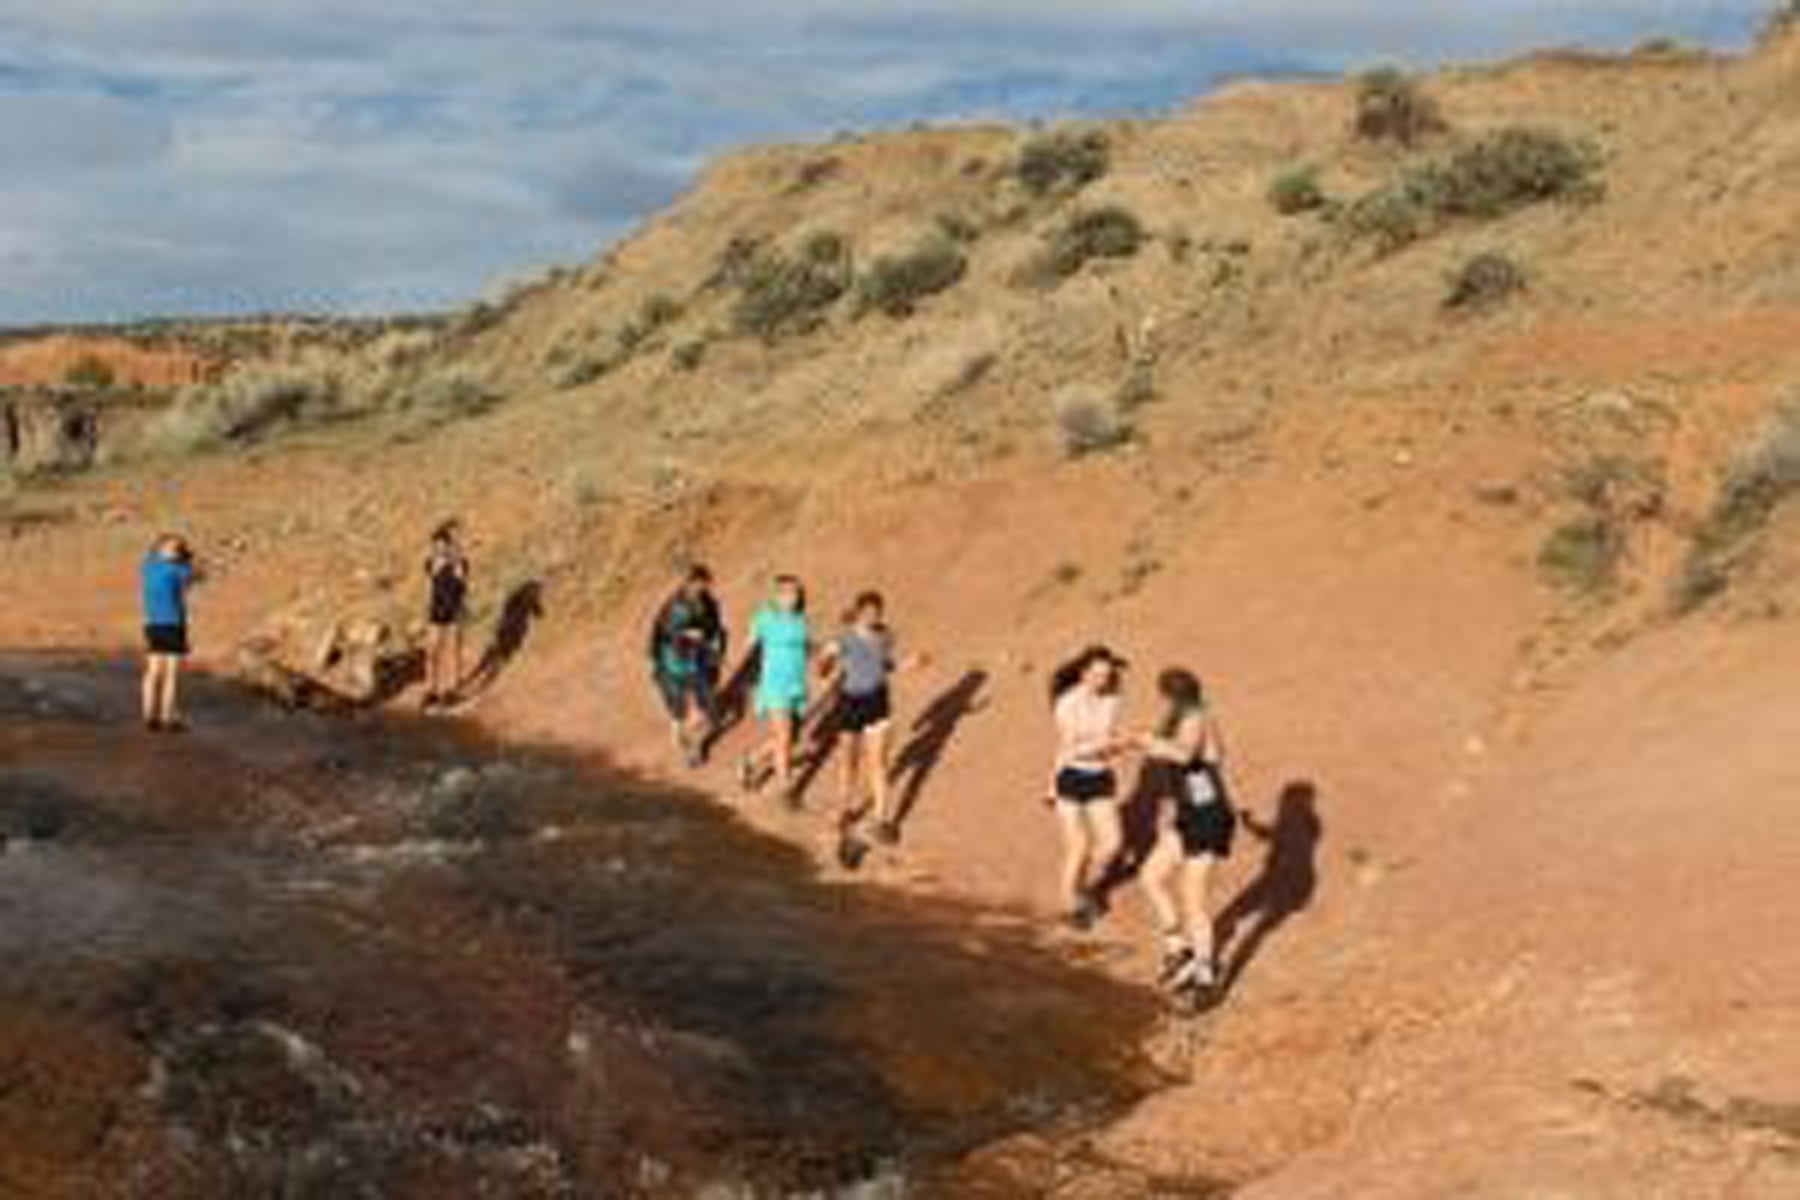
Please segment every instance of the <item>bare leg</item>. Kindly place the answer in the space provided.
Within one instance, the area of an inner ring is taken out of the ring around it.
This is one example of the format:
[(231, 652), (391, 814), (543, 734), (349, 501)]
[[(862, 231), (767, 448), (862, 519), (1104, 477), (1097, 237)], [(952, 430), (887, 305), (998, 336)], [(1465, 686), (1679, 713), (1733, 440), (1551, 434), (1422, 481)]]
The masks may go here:
[(796, 714), (779, 710), (771, 715), (772, 749), (776, 783), (784, 790), (791, 788), (793, 781), (793, 751), (797, 720)]
[(178, 704), (178, 687), (180, 660), (175, 656), (162, 656), (159, 673), (158, 701), (161, 721), (167, 725), (177, 724), (182, 720)]
[(884, 721), (867, 729), (862, 739), (865, 752), (865, 762), (877, 822), (884, 826), (892, 824), (897, 816), (893, 809), (890, 777), (891, 765), (891, 722)]
[(1185, 861), (1181, 879), (1188, 934), (1193, 951), (1205, 963), (1212, 963), (1215, 949), (1213, 921), (1209, 906), (1211, 880), (1216, 859), (1210, 855), (1203, 855)]
[(161, 655), (149, 654), (146, 658), (141, 683), (140, 694), (142, 717), (147, 726), (160, 722), (160, 676)]
[(445, 631), (444, 627), (434, 623), (429, 626), (426, 657), (426, 698), (428, 702), (442, 695), (442, 683)]
[(867, 738), (863, 733), (850, 732), (846, 735), (841, 764), (842, 814), (842, 825), (846, 831), (853, 827), (864, 811), (860, 774), (862, 770)]
[(1178, 838), (1172, 832), (1164, 831), (1159, 835), (1152, 852), (1143, 867), (1139, 877), (1146, 897), (1153, 911), (1157, 929), (1166, 937), (1180, 937), (1184, 928), (1181, 911), (1170, 885), (1176, 871), (1182, 864), (1181, 849)]
[(1123, 847), (1123, 828), (1118, 803), (1113, 800), (1099, 800), (1087, 805), (1087, 815), (1094, 837), (1092, 867), (1096, 878), (1104, 879), (1113, 866)]
[(464, 636), (461, 624), (456, 624), (449, 627), (446, 633), (449, 661), (444, 683), (443, 692), (446, 698), (453, 697), (461, 689), (463, 678), (463, 654)]
[(1086, 899), (1085, 885), (1091, 840), (1090, 831), (1081, 805), (1059, 800), (1057, 807), (1064, 851), (1060, 882), (1060, 897), (1067, 912), (1073, 913), (1082, 907)]

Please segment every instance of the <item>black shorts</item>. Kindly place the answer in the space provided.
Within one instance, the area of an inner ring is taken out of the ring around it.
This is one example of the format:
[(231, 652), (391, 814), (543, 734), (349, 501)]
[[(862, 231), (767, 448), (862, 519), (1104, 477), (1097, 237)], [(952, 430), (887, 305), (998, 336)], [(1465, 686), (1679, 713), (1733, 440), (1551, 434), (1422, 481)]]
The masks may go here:
[(1118, 790), (1117, 777), (1112, 770), (1091, 770), (1069, 767), (1059, 771), (1056, 777), (1055, 784), (1057, 798), (1062, 801), (1082, 805), (1116, 797)]
[(888, 721), (892, 714), (890, 691), (884, 687), (862, 695), (846, 693), (840, 696), (837, 707), (837, 721), (843, 732), (860, 733)]
[(145, 626), (145, 640), (148, 652), (155, 655), (186, 656), (190, 649), (186, 625), (172, 624), (151, 624)]
[(1184, 855), (1189, 858), (1211, 856), (1223, 859), (1230, 856), (1237, 824), (1235, 813), (1229, 804), (1221, 800), (1201, 806), (1183, 804), (1177, 813), (1176, 826)]
[(1227, 793), (1223, 776), (1217, 767), (1209, 763), (1203, 763), (1190, 770), (1174, 769), (1170, 772), (1175, 786), (1176, 828), (1185, 855), (1190, 858), (1208, 855), (1220, 858), (1229, 858), (1237, 825), (1235, 811)]
[(681, 721), (686, 719), (691, 707), (709, 719), (714, 719), (714, 686), (711, 672), (701, 669), (687, 675), (675, 675), (663, 672), (655, 672), (654, 680), (665, 709), (672, 720)]
[(451, 627), (462, 623), (466, 607), (462, 596), (453, 597), (434, 597), (428, 609), (428, 624), (439, 627)]

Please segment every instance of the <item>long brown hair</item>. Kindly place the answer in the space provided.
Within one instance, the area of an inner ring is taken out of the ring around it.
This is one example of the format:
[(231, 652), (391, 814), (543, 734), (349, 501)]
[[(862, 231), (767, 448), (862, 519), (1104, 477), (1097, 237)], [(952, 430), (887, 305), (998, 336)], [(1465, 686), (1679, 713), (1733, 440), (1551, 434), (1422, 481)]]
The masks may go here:
[(1079, 684), (1092, 665), (1099, 661), (1109, 662), (1117, 672), (1125, 668), (1127, 662), (1102, 643), (1089, 646), (1077, 655), (1057, 668), (1051, 675), (1049, 690), (1052, 705)]
[(1168, 706), (1158, 730), (1158, 735), (1167, 739), (1176, 735), (1183, 721), (1206, 710), (1206, 701), (1203, 683), (1193, 672), (1180, 668), (1169, 668), (1160, 673), (1156, 687)]

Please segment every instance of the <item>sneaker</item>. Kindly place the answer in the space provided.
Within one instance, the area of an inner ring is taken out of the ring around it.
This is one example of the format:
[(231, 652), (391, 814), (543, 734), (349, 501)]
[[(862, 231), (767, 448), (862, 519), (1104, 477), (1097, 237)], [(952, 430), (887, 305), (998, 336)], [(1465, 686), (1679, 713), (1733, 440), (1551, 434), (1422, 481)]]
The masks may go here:
[(847, 832), (840, 836), (837, 849), (837, 858), (841, 867), (848, 871), (855, 871), (861, 866), (869, 851), (868, 845), (852, 833)]
[(1075, 931), (1084, 932), (1092, 929), (1101, 915), (1100, 907), (1091, 894), (1084, 894), (1065, 917), (1065, 923)]
[(1164, 951), (1158, 975), (1158, 985), (1165, 988), (1176, 988), (1180, 986), (1176, 981), (1191, 973), (1197, 957), (1191, 948), (1184, 946), (1176, 949)]
[(1170, 977), (1166, 986), (1177, 991), (1192, 989), (1200, 991), (1209, 991), (1217, 986), (1218, 979), (1216, 967), (1211, 960), (1189, 951), (1187, 959), (1177, 971)]

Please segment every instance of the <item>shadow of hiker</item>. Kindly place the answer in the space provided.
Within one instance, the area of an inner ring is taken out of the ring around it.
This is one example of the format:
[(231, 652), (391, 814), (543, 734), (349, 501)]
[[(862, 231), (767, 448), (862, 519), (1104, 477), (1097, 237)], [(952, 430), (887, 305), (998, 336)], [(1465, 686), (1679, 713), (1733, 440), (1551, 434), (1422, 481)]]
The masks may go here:
[(535, 624), (544, 617), (543, 587), (540, 581), (530, 580), (517, 586), (505, 598), (492, 638), (473, 671), (457, 687), (457, 693), (465, 698), (477, 696), (492, 686), (501, 674), (523, 648)]
[(729, 677), (714, 692), (711, 725), (702, 744), (703, 753), (710, 756), (720, 743), (749, 717), (752, 691), (760, 672), (761, 645), (753, 645)]
[[(1228, 993), (1271, 936), (1290, 919), (1310, 906), (1318, 884), (1318, 848), (1323, 836), (1323, 823), (1318, 813), (1318, 790), (1311, 781), (1290, 781), (1281, 791), (1273, 824), (1261, 825), (1247, 809), (1239, 814), (1244, 829), (1268, 847), (1259, 873), (1237, 894), (1215, 919), (1215, 933), (1223, 966), (1220, 994)], [(1247, 922), (1253, 922), (1240, 939), (1237, 931)]]
[(396, 699), (413, 686), (423, 682), (426, 677), (426, 652), (421, 648), (412, 648), (398, 654), (381, 656), (374, 665), (374, 689), (369, 695), (356, 702), (357, 707), (371, 708), (383, 706)]
[(912, 724), (908, 741), (895, 757), (890, 770), (890, 779), (896, 788), (894, 813), (896, 824), (904, 826), (916, 807), (929, 780), (964, 720), (987, 706), (980, 696), (990, 677), (985, 670), (971, 669), (923, 709)]
[(799, 719), (795, 737), (795, 771), (792, 795), (796, 802), (802, 801), (827, 762), (836, 750), (843, 733), (843, 723), (840, 715), (841, 695), (834, 684)]
[(1154, 763), (1146, 760), (1139, 768), (1133, 788), (1120, 804), (1122, 839), (1120, 852), (1092, 888), (1103, 908), (1110, 907), (1111, 894), (1136, 877), (1154, 849), (1159, 834), (1159, 818), (1167, 784)]

